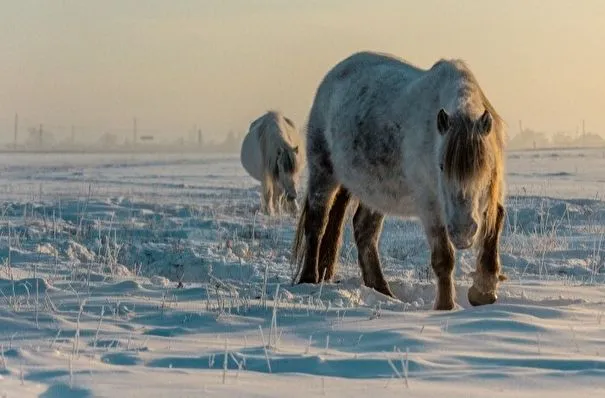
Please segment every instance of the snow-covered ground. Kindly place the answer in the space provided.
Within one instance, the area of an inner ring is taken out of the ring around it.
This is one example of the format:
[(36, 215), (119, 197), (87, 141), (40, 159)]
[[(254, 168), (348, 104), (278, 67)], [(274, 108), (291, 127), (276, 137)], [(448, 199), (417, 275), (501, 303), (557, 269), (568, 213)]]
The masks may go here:
[(459, 253), (456, 273), (459, 309), (451, 312), (431, 311), (434, 291), (422, 229), (412, 220), (387, 219), (380, 247), (386, 275), (399, 300), (390, 300), (361, 286), (349, 225), (342, 251), (337, 283), (320, 286), (292, 286), (289, 254), (295, 219), (285, 217), (270, 219), (258, 214), (259, 186), (241, 168), (237, 156), (179, 155), (117, 155), (1, 154), (0, 164), (0, 397), (287, 397), (306, 396), (357, 397), (398, 395), (413, 397), (569, 397), (570, 393), (605, 395), (605, 203), (605, 150), (514, 152), (508, 156), (508, 217), (502, 244), (502, 261), (509, 280), (502, 287), (498, 304), (472, 309), (465, 298), (469, 280), (465, 275), (475, 267), (472, 253)]

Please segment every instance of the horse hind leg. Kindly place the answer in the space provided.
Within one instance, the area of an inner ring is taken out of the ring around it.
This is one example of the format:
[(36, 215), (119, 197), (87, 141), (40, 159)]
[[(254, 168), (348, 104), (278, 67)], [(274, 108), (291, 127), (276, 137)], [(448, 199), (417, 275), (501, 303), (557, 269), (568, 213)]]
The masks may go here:
[(382, 229), (384, 218), (383, 214), (372, 210), (361, 203), (360, 202), (353, 218), (354, 234), (356, 244), (358, 252), (358, 259), (362, 274), (365, 286), (375, 289), (379, 292), (391, 297), (395, 297), (384, 277), (381, 267), (378, 251), (378, 242)]
[(468, 299), (470, 304), (474, 306), (493, 304), (497, 299), (496, 293), (499, 282), (506, 280), (506, 276), (501, 273), (501, 268), (499, 256), (499, 241), (503, 226), (505, 214), (504, 208), (500, 203), (498, 206), (494, 230), (484, 234), (482, 239), (477, 261), (477, 266), (473, 276), (474, 282), (468, 292)]
[(323, 275), (324, 281), (329, 281), (334, 277), (338, 255), (342, 241), (343, 229), (346, 212), (351, 196), (347, 189), (341, 186), (335, 196), (330, 210), (326, 227), (322, 237), (319, 251), (318, 270), (320, 281)]
[(297, 235), (304, 235), (304, 249), (296, 246), (294, 250), (297, 258), (299, 250), (304, 250), (304, 256), (302, 256), (302, 269), (300, 278), (298, 283), (318, 283), (320, 278), (318, 266), (318, 263), (322, 238), (326, 229), (329, 214), (338, 186), (333, 177), (324, 170), (316, 170), (310, 169), (307, 195), (306, 200), (299, 223)]
[(314, 121), (316, 117), (313, 110), (309, 118), (307, 140), (307, 160), (308, 174), (306, 198), (299, 218), (293, 250), (293, 256), (302, 267), (299, 283), (319, 283), (319, 267), (320, 246), (325, 232), (334, 198), (339, 188), (339, 184), (334, 175), (330, 152), (322, 130)]
[(305, 245), (305, 253), (303, 262), (303, 266), (299, 283), (319, 283), (320, 277), (318, 265), (320, 252), (320, 245), (325, 231), (329, 213), (334, 195), (335, 189), (314, 194), (307, 197), (307, 209), (304, 213)]

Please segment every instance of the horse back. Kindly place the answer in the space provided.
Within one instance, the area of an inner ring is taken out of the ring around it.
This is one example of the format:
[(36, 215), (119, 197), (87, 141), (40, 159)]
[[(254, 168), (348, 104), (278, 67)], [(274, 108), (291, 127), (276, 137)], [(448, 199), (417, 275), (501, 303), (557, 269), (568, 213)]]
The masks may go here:
[(375, 76), (376, 71), (387, 71), (401, 75), (418, 76), (425, 71), (402, 59), (384, 53), (366, 51), (356, 53), (341, 61), (332, 68), (326, 75), (320, 84), (320, 91), (322, 87), (340, 83), (346, 83), (353, 82), (364, 76), (368, 77)]

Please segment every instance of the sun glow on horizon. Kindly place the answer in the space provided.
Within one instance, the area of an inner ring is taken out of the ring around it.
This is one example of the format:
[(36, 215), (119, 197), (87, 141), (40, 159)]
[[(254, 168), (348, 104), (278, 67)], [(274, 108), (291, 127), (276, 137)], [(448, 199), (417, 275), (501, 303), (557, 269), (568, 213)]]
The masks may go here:
[(569, 1), (515, 1), (481, 3), (470, 0), (455, 2), (382, 0), (370, 3), (361, 1), (247, 1), (241, 0), (167, 3), (159, 0), (145, 2), (145, 6), (136, 0), (96, 2), (26, 0), (2, 5), (0, 16), (0, 74), (3, 88), (0, 92), (0, 140), (10, 139), (14, 113), (18, 111), (23, 129), (43, 123), (66, 135), (74, 124), (86, 135), (107, 131), (127, 135), (134, 116), (138, 118), (141, 130), (154, 131), (168, 139), (182, 137), (196, 125), (210, 138), (221, 139), (230, 131), (245, 131), (252, 120), (269, 108), (281, 109), (300, 125), (304, 124), (316, 87), (327, 70), (344, 57), (361, 50), (387, 51), (428, 69), (439, 58), (465, 58), (515, 136), (519, 120), (534, 130), (552, 133), (559, 131), (575, 132), (585, 119), (587, 130), (605, 135), (605, 125), (600, 107), (605, 87), (605, 55), (601, 49), (605, 33), (605, 2), (594, 0), (574, 3)]

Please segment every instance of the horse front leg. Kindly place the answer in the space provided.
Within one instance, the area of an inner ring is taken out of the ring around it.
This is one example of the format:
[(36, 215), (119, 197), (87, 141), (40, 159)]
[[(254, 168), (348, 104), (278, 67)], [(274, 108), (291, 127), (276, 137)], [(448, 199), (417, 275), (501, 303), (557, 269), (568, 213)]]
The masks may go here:
[(283, 196), (283, 192), (279, 186), (275, 185), (273, 188), (273, 196), (272, 194), (273, 207), (276, 213), (280, 215), (282, 215), (281, 214), (283, 210), (282, 200)]
[(273, 198), (273, 193), (274, 189), (272, 180), (268, 174), (266, 174), (263, 179), (262, 184), (262, 200), (261, 211), (270, 216), (274, 215)]
[(431, 254), (431, 267), (437, 279), (437, 290), (434, 305), (434, 310), (452, 310), (455, 305), (455, 290), (453, 278), (453, 273), (455, 264), (454, 249), (448, 237), (445, 226), (442, 225), (438, 226), (434, 226), (428, 231)]
[(501, 266), (499, 252), (499, 242), (504, 223), (505, 211), (502, 205), (498, 204), (496, 219), (493, 229), (486, 231), (487, 226), (484, 226), (484, 231), (477, 259), (476, 271), (472, 274), (473, 280), (473, 284), (468, 292), (468, 299), (470, 304), (474, 306), (493, 304), (497, 299), (497, 289), (500, 282), (506, 280), (506, 276), (501, 273)]
[(440, 216), (436, 214), (437, 203), (430, 201), (425, 208), (425, 210), (420, 216), (424, 227), (431, 253), (430, 258), (431, 267), (436, 278), (437, 282), (437, 290), (433, 308), (436, 310), (453, 310), (455, 303), (455, 290), (453, 278), (453, 274), (455, 263), (454, 253), (454, 248), (449, 239), (445, 225)]
[(283, 207), (285, 212), (286, 212), (292, 216), (296, 216), (299, 210), (299, 208), (298, 204), (296, 200), (290, 201), (286, 199), (283, 202)]

